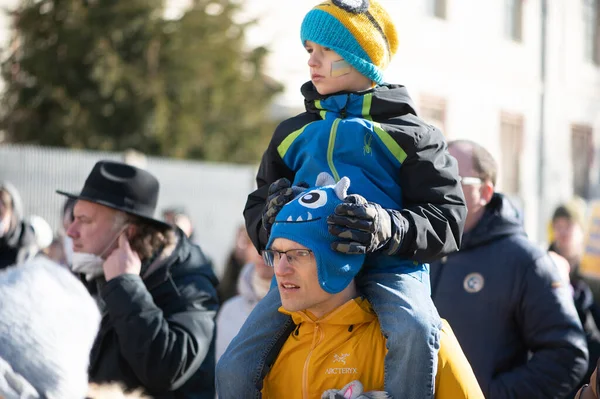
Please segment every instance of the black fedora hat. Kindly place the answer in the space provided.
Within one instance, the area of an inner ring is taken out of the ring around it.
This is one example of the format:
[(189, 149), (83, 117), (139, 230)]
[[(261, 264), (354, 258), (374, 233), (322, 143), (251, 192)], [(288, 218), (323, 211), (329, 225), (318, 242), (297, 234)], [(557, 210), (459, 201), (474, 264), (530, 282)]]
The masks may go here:
[(97, 162), (85, 182), (80, 194), (75, 194), (57, 190), (57, 193), (74, 199), (88, 201), (109, 207), (141, 218), (161, 227), (171, 227), (170, 225), (154, 218), (159, 192), (159, 182), (154, 176), (145, 170), (123, 163), (103, 160)]

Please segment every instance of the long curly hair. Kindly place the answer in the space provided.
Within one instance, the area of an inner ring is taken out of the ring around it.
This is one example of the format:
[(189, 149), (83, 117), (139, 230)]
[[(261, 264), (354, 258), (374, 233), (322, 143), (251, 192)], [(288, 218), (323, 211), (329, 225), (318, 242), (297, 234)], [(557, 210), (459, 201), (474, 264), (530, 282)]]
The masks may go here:
[(126, 224), (135, 226), (135, 231), (129, 239), (130, 246), (139, 256), (142, 262), (151, 258), (158, 250), (176, 243), (176, 237), (175, 232), (172, 228), (155, 224), (137, 216), (122, 213), (122, 215), (116, 218), (115, 225), (122, 226)]

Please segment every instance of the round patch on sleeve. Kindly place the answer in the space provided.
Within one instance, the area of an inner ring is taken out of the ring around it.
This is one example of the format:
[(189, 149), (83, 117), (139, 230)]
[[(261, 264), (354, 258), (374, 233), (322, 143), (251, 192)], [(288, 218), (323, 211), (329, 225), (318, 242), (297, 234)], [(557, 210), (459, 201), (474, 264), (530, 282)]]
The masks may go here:
[(482, 290), (484, 286), (485, 281), (482, 275), (478, 273), (469, 273), (465, 278), (463, 284), (464, 289), (469, 293), (476, 293)]

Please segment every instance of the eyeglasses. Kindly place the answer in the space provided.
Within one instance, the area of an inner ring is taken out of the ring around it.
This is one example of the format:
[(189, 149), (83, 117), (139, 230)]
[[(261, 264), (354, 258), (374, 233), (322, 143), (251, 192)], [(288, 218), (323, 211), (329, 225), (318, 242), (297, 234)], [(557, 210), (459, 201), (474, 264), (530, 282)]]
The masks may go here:
[(461, 176), (460, 175), (459, 180), (462, 185), (472, 185), (470, 186), (476, 185), (480, 185), (484, 182), (483, 181), (481, 178), (477, 177), (464, 177)]
[(287, 251), (265, 250), (262, 253), (262, 255), (266, 265), (273, 267), (281, 260), (282, 255), (285, 255), (288, 263), (292, 266), (298, 266), (305, 265), (309, 263), (312, 257), (312, 251), (308, 249), (291, 249)]

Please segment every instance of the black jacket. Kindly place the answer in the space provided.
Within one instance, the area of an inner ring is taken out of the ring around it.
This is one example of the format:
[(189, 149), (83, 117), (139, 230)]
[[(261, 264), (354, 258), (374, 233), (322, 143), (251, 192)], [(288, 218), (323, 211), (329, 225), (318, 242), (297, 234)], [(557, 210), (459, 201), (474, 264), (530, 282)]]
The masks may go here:
[(457, 250), (460, 244), (466, 209), (455, 160), (448, 154), (445, 139), (439, 130), (418, 118), (406, 89), (399, 85), (382, 85), (361, 93), (338, 93), (326, 96), (320, 96), (312, 83), (308, 82), (301, 88), (305, 98), (306, 112), (282, 122), (277, 128), (269, 145), (263, 156), (256, 179), (258, 189), (249, 195), (244, 212), (248, 234), (258, 249), (263, 249), (268, 240), (261, 219), (271, 183), (284, 177), (297, 184), (302, 181), (314, 184), (319, 172), (327, 172), (337, 179), (347, 175), (351, 181), (349, 193), (357, 193), (385, 208), (399, 210), (400, 217), (392, 221), (403, 234), (396, 256), (414, 261), (427, 262)]
[(130, 389), (142, 387), (146, 393), (156, 399), (177, 398), (214, 399), (215, 337), (215, 325), (214, 318), (218, 307), (215, 288), (217, 281), (213, 273), (210, 263), (199, 248), (178, 232), (178, 243), (172, 254), (165, 259), (160, 267), (143, 280), (138, 275), (122, 275), (102, 285), (99, 290), (103, 311), (103, 317), (99, 333), (91, 353), (89, 374), (91, 382), (119, 381)]
[(37, 253), (38, 252), (35, 240), (33, 229), (27, 223), (20, 221), (14, 228), (10, 230), (6, 236), (0, 238), (0, 270), (17, 263), (21, 263)]
[(517, 210), (501, 194), (495, 194), (481, 219), (474, 229), (464, 235), (460, 251), (438, 262), (431, 264), (432, 296), (441, 317), (449, 321), (487, 399), (515, 398), (564, 398), (582, 378), (587, 370), (587, 351), (585, 339), (569, 289), (561, 280), (556, 267), (547, 253), (530, 242), (526, 236)]

